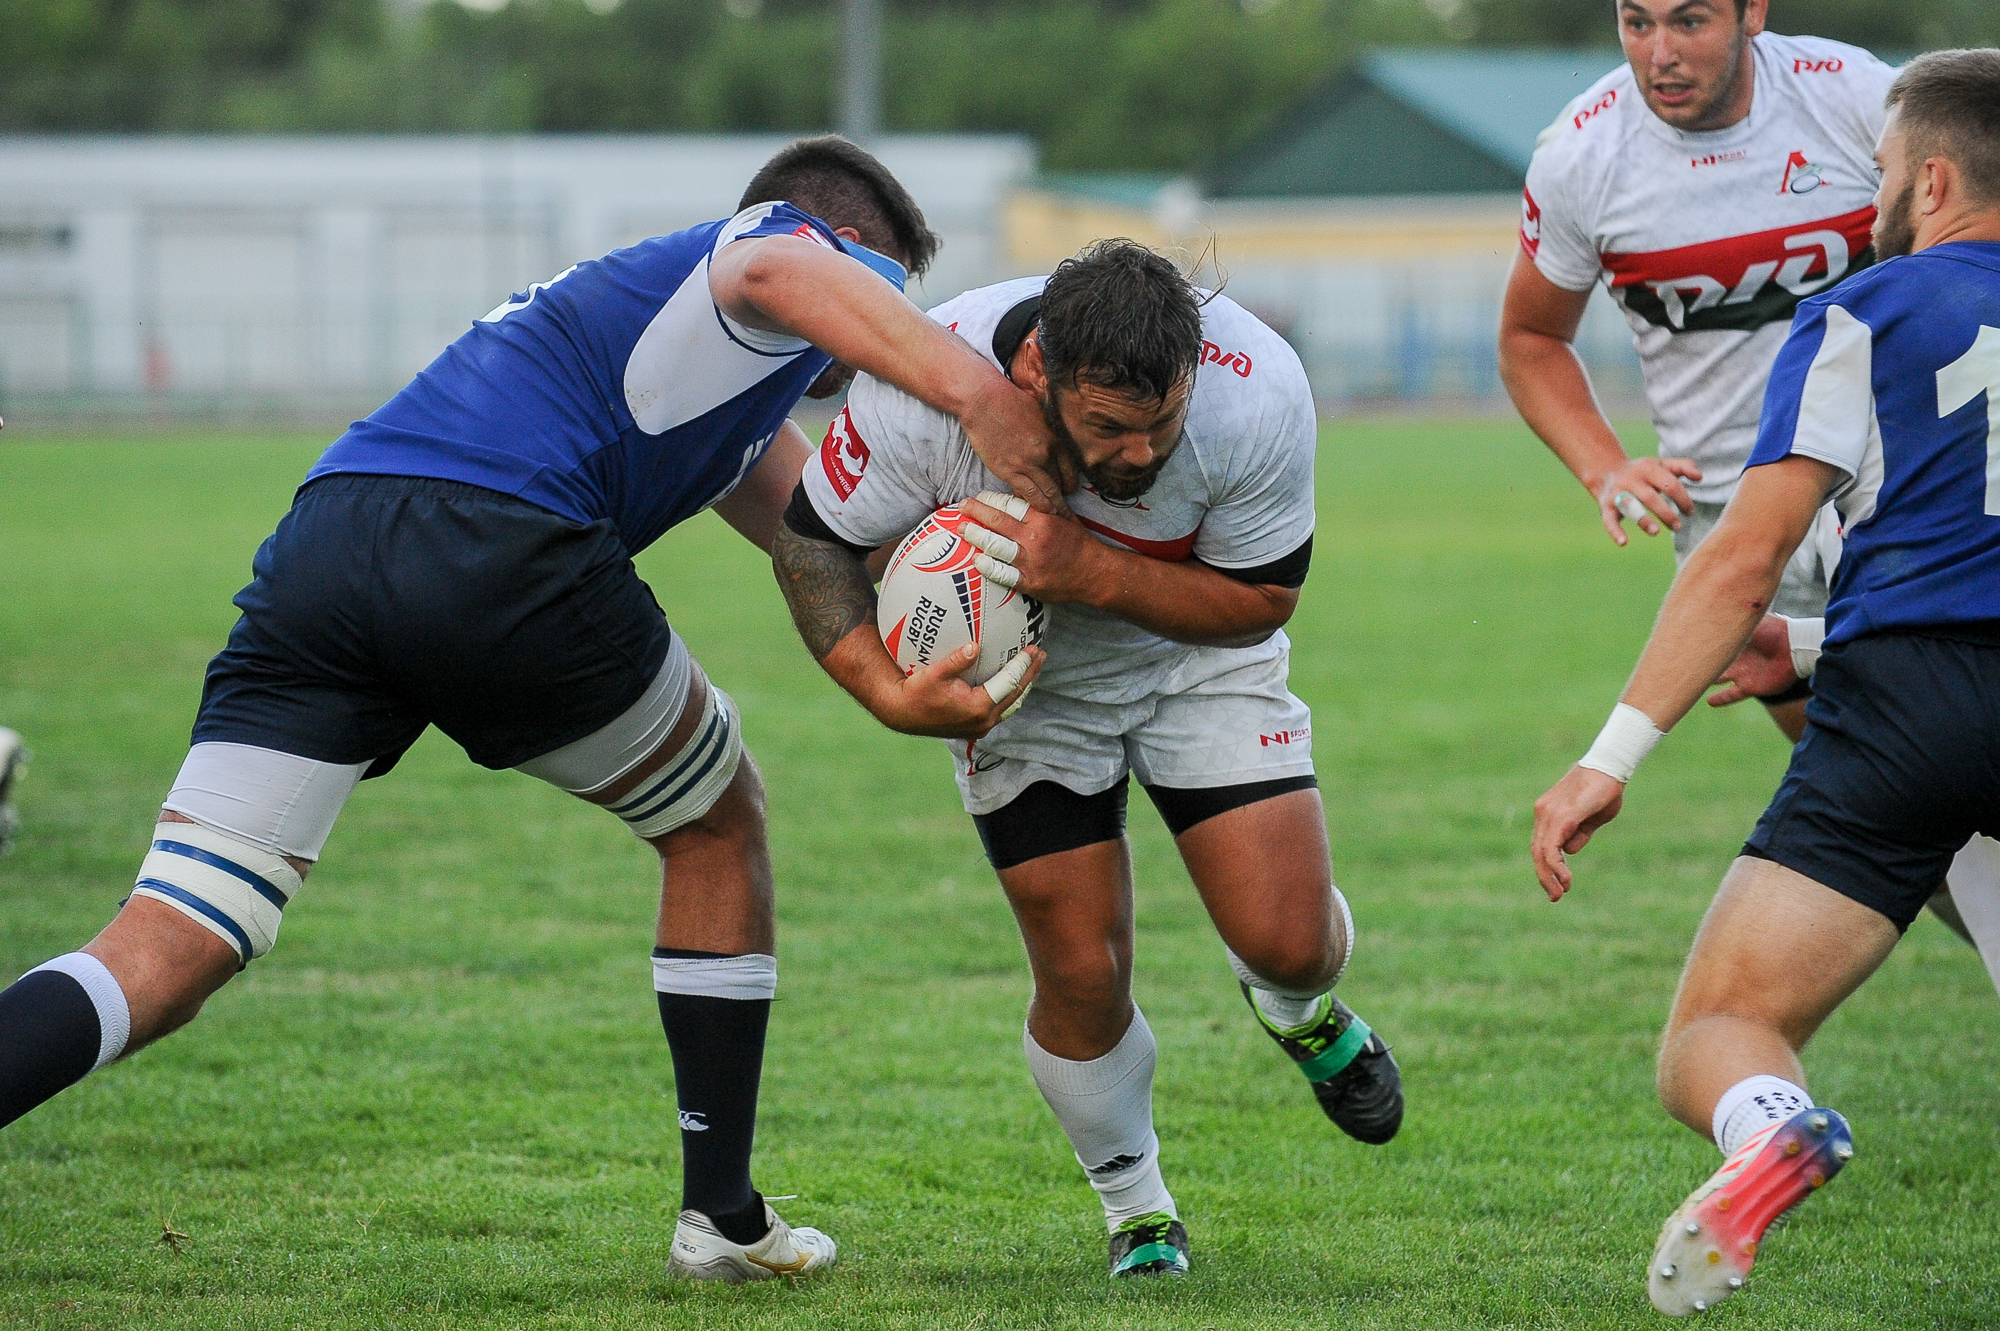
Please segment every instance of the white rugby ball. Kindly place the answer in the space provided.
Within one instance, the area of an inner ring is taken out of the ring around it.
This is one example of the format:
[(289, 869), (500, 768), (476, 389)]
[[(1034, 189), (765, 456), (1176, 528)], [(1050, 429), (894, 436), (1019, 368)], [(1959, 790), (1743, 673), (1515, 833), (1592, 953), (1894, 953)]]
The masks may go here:
[(1040, 642), (1048, 616), (1041, 602), (984, 577), (974, 563), (976, 549), (958, 533), (968, 519), (954, 504), (933, 512), (899, 544), (885, 572), (878, 597), (878, 622), (886, 648), (907, 675), (942, 659), (971, 641), (982, 647), (977, 662), (960, 677), (971, 684), (985, 683), (1025, 647)]

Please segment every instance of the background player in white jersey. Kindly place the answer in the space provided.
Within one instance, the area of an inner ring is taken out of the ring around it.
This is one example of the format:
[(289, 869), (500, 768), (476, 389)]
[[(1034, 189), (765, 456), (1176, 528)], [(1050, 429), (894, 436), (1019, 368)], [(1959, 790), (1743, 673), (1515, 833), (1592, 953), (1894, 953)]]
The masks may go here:
[[(776, 982), (772, 879), (761, 782), (734, 705), (695, 663), (631, 561), (666, 530), (710, 507), (766, 550), (810, 445), (787, 418), (803, 394), (835, 388), (856, 367), (885, 375), (962, 420), (1000, 467), (1029, 472), (1049, 439), (1037, 405), (901, 297), (906, 268), (921, 272), (938, 246), (914, 201), (873, 156), (830, 136), (787, 146), (750, 181), (738, 214), (582, 262), (490, 311), (396, 396), (337, 440), (313, 467), (235, 601), (243, 614), (208, 672), (189, 754), (166, 801), (130, 899), (95, 940), (30, 972), (0, 994), (0, 1127), (102, 1066), (187, 1023), (227, 980), (265, 953), (356, 783), (383, 775), (433, 723), (487, 768), (516, 768), (612, 812), (659, 853), (662, 883), (651, 971), (675, 1072), (682, 1147), (682, 1204), (671, 1247), (670, 1274), (730, 1281), (810, 1274), (833, 1264), (833, 1240), (813, 1229), (791, 1230), (752, 1188), (750, 1166), (766, 1026)], [(918, 672), (903, 688), (941, 717), (990, 722), (1006, 702), (939, 672)]]
[(1041, 277), (975, 290), (931, 312), (1043, 402), (1048, 424), (1085, 483), (1068, 497), (1072, 515), (1015, 517), (976, 500), (965, 505), (983, 571), (1051, 606), (1044, 671), (1019, 711), (996, 726), (947, 723), (903, 704), (898, 668), (877, 632), (866, 553), (905, 534), (935, 508), (993, 490), (995, 482), (953, 421), (887, 383), (863, 376), (804, 477), (773, 548), (776, 571), (804, 640), (831, 675), (889, 727), (947, 738), (961, 792), (1017, 917), (1035, 980), (1023, 1045), (1033, 1074), (1105, 1208), (1113, 1276), (1185, 1270), (1188, 1235), (1162, 1178), (1150, 1106), (1155, 1040), (1131, 998), (1132, 879), (1124, 832), (1128, 773), (1135, 773), (1167, 823), (1259, 1022), (1299, 1065), (1325, 1113), (1349, 1135), (1377, 1144), (1394, 1136), (1403, 1115), (1399, 1073), (1385, 1043), (1331, 993), (1354, 947), (1350, 914), (1331, 877), (1324, 820), (1310, 757), (1310, 711), (1287, 689), (1287, 622), (1308, 569), (1313, 528), (1314, 405), (1298, 358), (1280, 338), (1228, 298), (1199, 294), (1169, 261), (1130, 241), (1104, 241)]
[[(1649, 534), (1672, 527), (1679, 562), (1713, 528), (1734, 490), (1754, 440), (1764, 385), (1797, 303), (1868, 264), (1876, 170), (1872, 157), (1892, 71), (1864, 50), (1820, 39), (1765, 33), (1767, 0), (1619, 0), (1618, 19), (1627, 61), (1570, 104), (1540, 140), (1527, 177), (1521, 243), (1502, 309), (1501, 374), (1521, 415), (1588, 489), (1613, 540), (1625, 544), (1624, 517)], [(1598, 403), (1572, 343), (1593, 287), (1601, 280), (1625, 311), (1640, 358), (1661, 456), (1629, 458)], [(1773, 608), (1784, 615), (1817, 616), (1824, 610), (1824, 584), (1838, 555), (1838, 522), (1829, 509), (1788, 569)], [(1806, 689), (1800, 684), (1766, 700), (1781, 728), (1797, 739)]]
[(1654, 1306), (1673, 1314), (1703, 1311), (1740, 1286), (1769, 1223), (1830, 1179), (1855, 1152), (1845, 1121), (1808, 1095), (1800, 1051), (1822, 1023), (1884, 960), (1971, 835), (2000, 833), (2000, 488), (1991, 466), (2000, 442), (2000, 50), (1938, 52), (1915, 60), (1896, 79), (1879, 157), (1884, 169), (1874, 239), (1882, 265), (1805, 303), (1773, 369), (1751, 466), (1720, 527), (1680, 572), (1618, 707), (1592, 749), (1537, 803), (1533, 856), (1545, 892), (1559, 900), (1573, 884), (1567, 860), (1618, 814), (1633, 769), (1754, 636), (1788, 559), (1830, 497), (1848, 529), (1803, 738), (1772, 801), (1721, 884), (1690, 954), (1662, 1041), (1658, 1087), (1667, 1110), (1723, 1148), (1725, 1163), (1667, 1220), (1647, 1276)]

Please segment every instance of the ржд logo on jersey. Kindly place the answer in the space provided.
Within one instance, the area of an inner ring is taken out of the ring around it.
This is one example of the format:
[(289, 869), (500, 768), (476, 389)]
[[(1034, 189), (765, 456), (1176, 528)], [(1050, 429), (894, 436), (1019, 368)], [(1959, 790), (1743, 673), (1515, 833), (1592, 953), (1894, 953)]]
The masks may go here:
[(1238, 351), (1225, 352), (1217, 345), (1204, 339), (1199, 363), (1214, 364), (1231, 369), (1239, 376), (1247, 378), (1252, 371), (1252, 360), (1246, 353)]
[(870, 454), (868, 447), (853, 427), (848, 409), (844, 407), (830, 424), (820, 451), (820, 459), (827, 478), (840, 500), (844, 502), (853, 495), (869, 462)]
[(1799, 300), (1831, 285), (1874, 260), (1868, 241), (1876, 210), (1870, 206), (1839, 216), (1667, 250), (1642, 253), (1606, 253), (1600, 256), (1615, 297), (1630, 311), (1653, 325), (1677, 331), (1750, 330), (1790, 318)]

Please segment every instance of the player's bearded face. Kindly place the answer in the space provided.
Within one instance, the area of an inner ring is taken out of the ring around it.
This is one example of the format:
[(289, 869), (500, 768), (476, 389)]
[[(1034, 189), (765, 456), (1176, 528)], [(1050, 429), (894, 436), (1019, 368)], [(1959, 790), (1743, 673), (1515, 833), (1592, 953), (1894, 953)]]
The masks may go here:
[(1887, 200), (1874, 225), (1872, 241), (1877, 260), (1908, 255), (1914, 249), (1915, 233), (1913, 217), (1915, 186), (1914, 180), (1909, 180), (1894, 198)]
[(805, 397), (814, 400), (821, 400), (835, 396), (849, 386), (856, 374), (855, 369), (836, 360), (828, 366), (805, 391)]
[(1050, 388), (1040, 404), (1064, 470), (1079, 475), (1098, 496), (1116, 503), (1139, 499), (1151, 488), (1182, 438), (1191, 384), (1183, 382), (1164, 399), (1143, 399), (1085, 383), (1070, 389)]

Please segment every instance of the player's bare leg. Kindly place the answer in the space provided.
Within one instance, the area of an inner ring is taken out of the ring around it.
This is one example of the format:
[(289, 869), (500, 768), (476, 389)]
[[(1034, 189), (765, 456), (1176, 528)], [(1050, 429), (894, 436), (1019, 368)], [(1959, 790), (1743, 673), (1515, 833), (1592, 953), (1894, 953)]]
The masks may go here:
[(1879, 913), (1772, 861), (1745, 856), (1736, 860), (1703, 921), (1680, 984), (1658, 1062), (1661, 1102), (1675, 1118), (1718, 1142), (1726, 1162), (1668, 1219), (1648, 1272), (1649, 1292), (1657, 1309), (1676, 1315), (1705, 1310), (1741, 1286), (1768, 1224), (1835, 1175), (1854, 1151), (1845, 1120), (1832, 1110), (1812, 1105), (1798, 1054), (1830, 1013), (1873, 973), (1901, 936), (1893, 923)]
[(1188, 1235), (1162, 1177), (1151, 1109), (1151, 1090), (1157, 1050), (1149, 1025), (1132, 1000), (1133, 898), (1129, 846), (1122, 837), (1034, 858), (998, 871), (1026, 946), (1035, 985), (1023, 1045), (1032, 1073), (1105, 1208), (1112, 1276), (1179, 1274), (1188, 1266)]
[[(646, 839), (660, 857), (662, 881), (653, 965), (660, 1012), (675, 1066), (683, 1151), (683, 1197), (669, 1261), (669, 1274), (730, 1282), (809, 1274), (833, 1265), (836, 1245), (818, 1230), (788, 1227), (751, 1187), (750, 1164), (766, 1028), (776, 979), (773, 881), (765, 817), (765, 788), (754, 761), (744, 751), (722, 791), (698, 817)], [(681, 715), (651, 754), (622, 777), (580, 797), (616, 811), (664, 785), (667, 793), (695, 783), (703, 763), (727, 761), (725, 744), (702, 739), (734, 721), (716, 700), (702, 671), (693, 664)]]
[(1073, 1061), (1095, 1060), (1110, 1051), (1125, 1036), (1134, 1012), (1130, 988), (1133, 953), (1133, 894), (1129, 845), (1116, 839), (1044, 856), (1000, 871), (999, 876), (1020, 929), (1035, 983), (1027, 1023), (1028, 1033), (1048, 1052)]
[[(99, 1068), (181, 1028), (197, 1015), (207, 999), (243, 968), (247, 957), (215, 932), (155, 898), (134, 893), (107, 926), (85, 946), (21, 977), (0, 995), (0, 1126), (7, 1124)], [(282, 859), (301, 882), (311, 865), (305, 860), (285, 855)], [(195, 826), (186, 816), (163, 810), (159, 824)]]
[(1176, 843), (1222, 939), (1258, 1022), (1300, 1068), (1322, 1110), (1341, 1130), (1366, 1143), (1384, 1144), (1399, 1131), (1403, 1112), (1400, 1073), (1387, 1044), (1332, 992), (1353, 950), (1353, 926), (1346, 904), (1333, 883), (1323, 809), (1317, 789), (1296, 790), (1225, 811), (1187, 827)]

